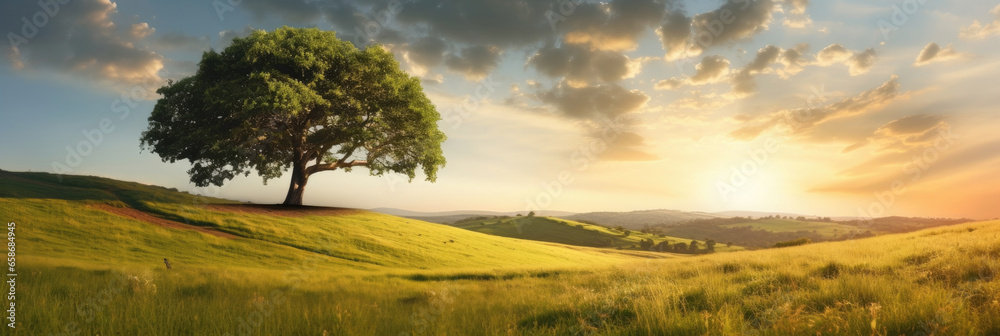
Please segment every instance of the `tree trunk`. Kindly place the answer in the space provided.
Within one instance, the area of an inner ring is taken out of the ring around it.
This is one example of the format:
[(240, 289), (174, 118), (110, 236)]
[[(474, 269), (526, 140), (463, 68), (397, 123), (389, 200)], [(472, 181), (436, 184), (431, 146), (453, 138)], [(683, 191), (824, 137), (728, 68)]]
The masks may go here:
[(303, 202), (304, 190), (309, 176), (305, 171), (305, 163), (298, 163), (298, 162), (292, 165), (292, 176), (286, 198), (283, 203), (283, 205), (290, 206), (301, 206)]

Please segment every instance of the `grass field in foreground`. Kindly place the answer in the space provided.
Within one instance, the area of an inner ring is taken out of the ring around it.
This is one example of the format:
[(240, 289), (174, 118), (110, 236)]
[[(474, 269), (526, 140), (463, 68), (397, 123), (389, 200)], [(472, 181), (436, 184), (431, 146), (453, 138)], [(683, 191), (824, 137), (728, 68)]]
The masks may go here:
[[(299, 216), (240, 211), (173, 200), (190, 198), (160, 188), (103, 179), (67, 177), (61, 185), (44, 175), (30, 176), (0, 175), (0, 218), (18, 221), (17, 326), (10, 335), (663, 335), (995, 335), (1000, 332), (1000, 221), (981, 222), (850, 241), (812, 244), (798, 247), (659, 259), (641, 253), (550, 244), (485, 235), (445, 226), (371, 215)], [(94, 203), (146, 209), (173, 218), (241, 236), (230, 240), (198, 232), (165, 228), (95, 208)], [(434, 243), (412, 242), (429, 253), (392, 253), (398, 245), (411, 243), (411, 232), (420, 237), (433, 234)], [(159, 259), (163, 254), (177, 255), (173, 270), (166, 270)], [(481, 249), (465, 257), (451, 255), (470, 252), (460, 241)], [(336, 251), (322, 248), (327, 239), (338, 242)], [(399, 260), (413, 261), (417, 266), (398, 265)], [(45, 193), (60, 188), (58, 195)]]
[(31, 335), (60, 332), (69, 325), (82, 334), (174, 335), (195, 334), (316, 335), (557, 335), (580, 334), (609, 335), (807, 335), (994, 335), (1000, 333), (1000, 243), (1000, 222), (993, 221), (845, 242), (815, 244), (799, 247), (624, 263), (608, 266), (473, 272), (433, 271), (399, 274), (375, 273), (346, 275), (304, 264), (288, 271), (244, 270), (200, 268), (167, 270), (155, 267), (112, 267), (108, 270), (93, 270), (93, 265), (73, 264), (65, 266), (61, 260), (23, 260), (20, 298), (24, 304), (16, 334)]

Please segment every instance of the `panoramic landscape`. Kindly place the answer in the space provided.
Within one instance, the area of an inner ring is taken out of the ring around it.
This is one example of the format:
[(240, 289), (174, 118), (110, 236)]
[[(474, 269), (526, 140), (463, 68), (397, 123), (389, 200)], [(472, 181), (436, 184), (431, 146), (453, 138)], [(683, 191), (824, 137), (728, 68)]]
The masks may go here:
[(8, 232), (3, 314), (7, 335), (1000, 335), (1000, 136), (994, 80), (1000, 76), (1000, 4), (987, 2), (750, 0), (374, 0), (223, 0), (171, 3), (136, 0), (43, 0), (0, 3), (0, 27), (7, 38), (0, 70), (0, 218)]

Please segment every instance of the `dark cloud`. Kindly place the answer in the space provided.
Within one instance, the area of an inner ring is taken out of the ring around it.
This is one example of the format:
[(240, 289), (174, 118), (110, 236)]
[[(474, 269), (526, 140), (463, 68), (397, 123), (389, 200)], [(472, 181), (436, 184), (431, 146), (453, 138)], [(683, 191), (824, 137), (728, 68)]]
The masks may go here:
[(849, 117), (873, 112), (899, 96), (899, 84), (895, 75), (878, 87), (861, 93), (856, 96), (843, 99), (823, 106), (799, 108), (779, 111), (757, 118), (752, 118), (742, 121), (744, 125), (730, 133), (732, 137), (742, 140), (751, 140), (767, 130), (778, 127), (788, 130), (790, 134), (802, 135), (814, 129), (814, 127), (834, 119)]
[(692, 19), (681, 11), (675, 10), (666, 14), (662, 24), (656, 31), (666, 55), (665, 58), (669, 60), (677, 59), (686, 54), (688, 48), (691, 44), (691, 25)]
[(616, 0), (609, 3), (580, 3), (559, 27), (564, 33), (564, 42), (572, 44), (585, 44), (592, 49), (622, 51), (631, 50), (636, 47), (638, 39), (649, 30), (662, 22), (666, 7), (665, 3), (655, 0)]
[(729, 0), (716, 10), (694, 16), (692, 20), (693, 50), (703, 50), (720, 45), (726, 45), (738, 41), (747, 39), (759, 32), (767, 29), (771, 21), (774, 4), (771, 0), (748, 1), (744, 0)]
[[(735, 71), (732, 77), (733, 93), (739, 97), (744, 97), (752, 94), (756, 92), (755, 76), (759, 74), (763, 74), (775, 72), (782, 78), (786, 78), (803, 70), (805, 64), (807, 63), (802, 54), (808, 49), (808, 44), (799, 44), (792, 48), (786, 50), (773, 45), (768, 45), (758, 50), (753, 60), (742, 68)], [(781, 63), (784, 68), (778, 69), (773, 68), (771, 65)]]
[(409, 58), (413, 61), (425, 67), (432, 67), (438, 65), (444, 60), (446, 51), (448, 46), (444, 40), (436, 37), (424, 37), (411, 44), (407, 49)]
[(935, 62), (943, 61), (955, 58), (960, 55), (952, 48), (951, 44), (943, 48), (938, 45), (937, 43), (931, 42), (922, 50), (914, 62), (914, 66), (921, 66)]
[(488, 43), (503, 47), (516, 46), (534, 43), (550, 37), (553, 31), (545, 13), (559, 3), (544, 1), (483, 0), (479, 1), (457, 0), (438, 0), (434, 1), (419, 1), (405, 2), (397, 18), (400, 24), (411, 27), (426, 27), (428, 35), (438, 36), (449, 40), (471, 44)]
[[(44, 71), (86, 80), (95, 80), (119, 89), (127, 89), (141, 84), (147, 87), (158, 86), (161, 80), (158, 74), (163, 67), (164, 58), (155, 52), (139, 47), (153, 31), (146, 23), (140, 23), (121, 28), (112, 19), (116, 11), (116, 5), (108, 0), (78, 0), (59, 7), (55, 16), (50, 17), (35, 1), (5, 1), (0, 4), (0, 31), (9, 32), (7, 36), (10, 43), (5, 46), (7, 59), (15, 69)], [(45, 24), (37, 26), (33, 23), (26, 29), (22, 17)]]
[(751, 73), (760, 73), (765, 71), (772, 64), (777, 62), (782, 52), (782, 48), (772, 45), (768, 45), (759, 50), (753, 60), (741, 70)]
[(546, 45), (529, 58), (528, 63), (542, 74), (549, 77), (556, 78), (564, 77), (576, 86), (580, 86), (595, 82), (614, 83), (634, 75), (638, 70), (639, 64), (620, 52), (610, 51), (593, 50), (582, 46), (566, 45), (559, 47), (551, 45)]
[(500, 48), (493, 46), (474, 46), (463, 48), (460, 54), (450, 54), (445, 58), (444, 63), (449, 69), (463, 75), (470, 80), (477, 81), (485, 77), (498, 65), (501, 54)]
[(562, 115), (576, 119), (586, 119), (595, 120), (623, 116), (638, 111), (650, 99), (646, 94), (638, 90), (629, 90), (617, 84), (605, 84), (582, 87), (575, 87), (564, 81), (552, 88), (538, 92), (536, 96), (539, 101), (551, 105)]
[(716, 55), (711, 56), (707, 56), (702, 59), (702, 62), (697, 65), (695, 74), (689, 78), (689, 83), (696, 85), (711, 83), (713, 83), (724, 77), (729, 71), (730, 62), (722, 56)]

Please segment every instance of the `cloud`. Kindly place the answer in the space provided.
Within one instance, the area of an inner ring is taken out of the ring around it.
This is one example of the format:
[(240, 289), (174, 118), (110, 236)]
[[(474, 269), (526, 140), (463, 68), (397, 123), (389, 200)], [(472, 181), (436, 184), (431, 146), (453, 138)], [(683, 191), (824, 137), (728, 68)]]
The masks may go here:
[(175, 51), (177, 50), (190, 52), (194, 52), (206, 50), (210, 48), (210, 42), (207, 36), (192, 36), (179, 33), (167, 33), (154, 35), (151, 42), (155, 49), (163, 51)]
[(816, 56), (817, 62), (821, 65), (826, 66), (847, 61), (852, 56), (853, 52), (839, 44), (831, 44), (818, 52)]
[(409, 57), (415, 62), (423, 66), (432, 67), (440, 64), (443, 62), (448, 46), (444, 40), (436, 37), (432, 37), (428, 36), (420, 39), (410, 45), (407, 49)]
[(671, 61), (700, 55), (703, 52), (717, 46), (726, 45), (747, 39), (758, 33), (767, 29), (772, 20), (772, 13), (776, 8), (773, 1), (769, 0), (752, 1), (736, 0), (728, 0), (717, 9), (690, 17), (686, 15), (679, 5), (675, 5), (664, 14), (664, 20), (656, 31), (665, 52), (665, 60)]
[(773, 45), (767, 45), (759, 50), (753, 60), (743, 68), (743, 70), (752, 73), (760, 73), (765, 71), (772, 64), (777, 62), (782, 53), (782, 49)]
[(607, 83), (614, 83), (634, 76), (641, 68), (641, 60), (633, 60), (619, 52), (612, 51), (592, 50), (582, 46), (566, 45), (559, 47), (548, 45), (543, 47), (530, 57), (527, 64), (533, 67), (543, 75), (554, 78), (566, 77), (568, 83), (577, 87), (600, 82)]
[(256, 29), (249, 25), (239, 30), (223, 30), (218, 33), (219, 37), (219, 42), (216, 48), (219, 49), (223, 49), (229, 46), (234, 38), (240, 38), (249, 36)]
[(638, 90), (629, 90), (617, 84), (603, 84), (594, 86), (576, 87), (567, 83), (565, 80), (550, 89), (540, 91), (535, 95), (538, 100), (554, 107), (561, 115), (575, 119), (589, 119), (594, 120), (620, 117), (638, 111), (650, 99), (646, 94)]
[(444, 61), (444, 64), (451, 70), (461, 74), (471, 81), (477, 81), (485, 77), (498, 65), (501, 54), (500, 48), (493, 46), (483, 46), (482, 45), (464, 48), (459, 55), (453, 54), (449, 54)]
[(666, 53), (665, 60), (674, 60), (682, 57), (688, 52), (687, 50), (691, 44), (691, 25), (692, 19), (680, 11), (675, 10), (665, 14), (665, 18), (662, 24), (656, 31), (662, 46)]
[(534, 43), (550, 37), (553, 31), (549, 21), (545, 17), (546, 12), (552, 8), (552, 3), (541, 1), (486, 0), (478, 1), (455, 0), (405, 2), (402, 9), (396, 18), (400, 24), (409, 27), (424, 27), (428, 36), (437, 36), (447, 40), (472, 44), (488, 43), (502, 47), (511, 46), (519, 46)]
[(953, 48), (950, 44), (943, 48), (933, 42), (931, 42), (923, 49), (913, 63), (914, 66), (921, 66), (936, 62), (944, 61), (956, 58), (960, 56)]
[(819, 125), (835, 119), (850, 117), (873, 112), (900, 96), (898, 79), (897, 75), (892, 77), (876, 88), (861, 93), (856, 96), (847, 98), (822, 106), (790, 109), (778, 111), (758, 118), (748, 118), (742, 119), (743, 126), (729, 133), (731, 137), (741, 140), (752, 140), (765, 131), (775, 128), (782, 128), (794, 135), (804, 135)]
[(697, 64), (695, 74), (689, 78), (689, 83), (697, 85), (712, 83), (716, 82), (725, 76), (729, 71), (729, 61), (723, 57), (718, 55), (704, 57), (701, 63)]
[(981, 39), (992, 36), (1000, 35), (1000, 5), (998, 5), (989, 12), (995, 16), (992, 22), (989, 22), (984, 25), (977, 20), (974, 20), (972, 24), (961, 29), (959, 37), (973, 39)]
[(600, 159), (607, 161), (652, 161), (660, 159), (656, 155), (649, 153), (644, 149), (647, 145), (644, 138), (640, 135), (634, 132), (628, 131), (623, 131), (607, 143), (607, 147), (605, 151), (600, 154)]
[[(743, 67), (735, 71), (731, 79), (733, 87), (733, 94), (738, 97), (743, 97), (748, 96), (756, 92), (755, 76), (759, 74), (778, 73), (781, 78), (786, 78), (803, 70), (804, 65), (807, 64), (802, 54), (808, 49), (808, 44), (799, 44), (791, 49), (785, 50), (779, 47), (772, 45), (768, 45), (758, 50), (753, 60)], [(782, 64), (783, 68), (779, 69), (772, 68), (772, 64)]]
[(674, 101), (668, 105), (668, 109), (673, 110), (681, 109), (700, 110), (706, 110), (719, 108), (727, 105), (733, 101), (730, 97), (723, 95), (712, 93), (704, 94), (699, 91), (691, 91), (688, 96)]
[(816, 56), (817, 64), (823, 66), (827, 66), (840, 63), (847, 65), (851, 76), (856, 76), (866, 73), (874, 64), (877, 58), (876, 52), (873, 48), (869, 48), (859, 53), (847, 49), (839, 44), (831, 44), (820, 51)]
[(142, 22), (144, 23), (137, 23), (132, 25), (129, 32), (130, 37), (135, 40), (140, 40), (152, 34), (156, 29), (149, 27), (148, 23)]
[(115, 4), (107, 0), (78, 0), (69, 5), (60, 6), (54, 17), (48, 18), (46, 24), (29, 29), (24, 28), (23, 17), (46, 15), (35, 2), (15, 1), (5, 1), (0, 7), (0, 31), (11, 32), (7, 36), (11, 43), (7, 48), (8, 60), (15, 69), (44, 72), (86, 81), (96, 81), (117, 89), (127, 89), (140, 85), (153, 89), (159, 86), (161, 79), (158, 74), (164, 65), (164, 58), (157, 53), (138, 47), (154, 31), (144, 22), (120, 29), (112, 18), (117, 12)]
[(942, 116), (921, 114), (901, 118), (882, 125), (874, 131), (872, 136), (868, 137), (865, 141), (853, 144), (845, 148), (842, 152), (849, 152), (868, 145), (874, 145), (874, 152), (906, 152), (916, 148), (922, 148), (930, 146), (939, 133), (946, 130), (949, 126)]
[(809, 63), (805, 58), (804, 53), (810, 48), (809, 44), (801, 43), (794, 46), (793, 48), (784, 50), (781, 55), (779, 62), (785, 67), (780, 71), (778, 73), (781, 78), (787, 78), (800, 72), (805, 68), (803, 67)]
[(812, 22), (811, 18), (806, 13), (806, 9), (809, 4), (809, 0), (787, 0), (783, 2), (782, 7), (787, 7), (788, 14), (783, 21), (783, 25), (790, 28), (804, 28), (810, 26)]
[(730, 71), (729, 67), (730, 63), (727, 59), (719, 55), (704, 56), (702, 61), (695, 66), (695, 73), (690, 76), (682, 78), (673, 78), (656, 83), (655, 88), (659, 90), (675, 89), (685, 85), (702, 85), (716, 83), (723, 79)]
[(559, 22), (559, 28), (565, 31), (563, 37), (564, 43), (588, 45), (591, 49), (613, 51), (626, 51), (635, 49), (639, 38), (650, 29), (661, 22), (665, 13), (665, 3), (655, 0), (616, 0), (606, 3), (579, 3), (573, 13), (567, 16), (565, 22)]
[(661, 80), (654, 85), (654, 90), (672, 90), (680, 87), (685, 82), (681, 79), (675, 78), (671, 78), (669, 79)]
[(259, 20), (273, 15), (280, 16), (284, 21), (299, 22), (309, 22), (317, 20), (321, 18), (321, 13), (318, 9), (315, 4), (308, 0), (283, 0), (279, 1), (271, 0), (244, 0), (239, 4), (244, 8), (249, 9), (251, 13), (254, 13)]
[(742, 0), (729, 0), (717, 9), (706, 13), (695, 15), (692, 20), (692, 38), (694, 50), (705, 50), (715, 46), (727, 44), (750, 38), (757, 33), (767, 29), (772, 19), (772, 13), (775, 7), (773, 1), (769, 0), (748, 1)]

